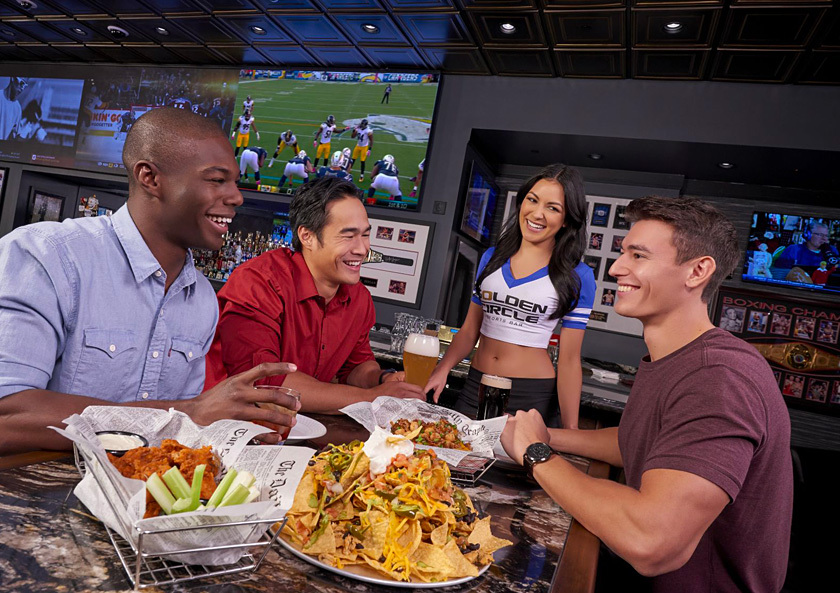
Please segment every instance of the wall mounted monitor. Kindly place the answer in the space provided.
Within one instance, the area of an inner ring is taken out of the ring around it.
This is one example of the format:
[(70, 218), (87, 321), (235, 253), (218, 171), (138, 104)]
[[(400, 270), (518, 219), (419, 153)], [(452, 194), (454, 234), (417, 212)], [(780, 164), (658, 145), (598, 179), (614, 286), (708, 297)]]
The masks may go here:
[(499, 189), (496, 185), (491, 174), (476, 161), (472, 161), (470, 176), (468, 181), (461, 220), (460, 232), (470, 237), (485, 246), (489, 246), (495, 238), (494, 234), (501, 221), (497, 219), (501, 214), (498, 207)]
[[(349, 148), (352, 164), (344, 166), (362, 192), (367, 204), (403, 210), (418, 210), (420, 185), (414, 190), (419, 169), (427, 154), (438, 88), (438, 75), (431, 73), (406, 73), (270, 70), (242, 70), (240, 74), (233, 127), (247, 107), (253, 119), (246, 134), (232, 136), (231, 142), (235, 149), (238, 143), (240, 156), (246, 143), (265, 149), (269, 154), (261, 168), (260, 191), (290, 193), (304, 182), (295, 172), (301, 168), (287, 166), (300, 150), (305, 151), (315, 169), (314, 175), (329, 163), (332, 153)], [(396, 182), (372, 184), (371, 173), (375, 164), (387, 155), (394, 156)], [(372, 133), (370, 156), (353, 133), (363, 120), (367, 120), (367, 127)], [(241, 188), (257, 189), (252, 170), (246, 170), (250, 181), (242, 181)], [(335, 129), (323, 131), (326, 142), (321, 142), (322, 128), (329, 116), (333, 116)], [(295, 138), (296, 146), (280, 137), (286, 132)], [(316, 145), (329, 144), (319, 155)], [(288, 171), (283, 188), (278, 188), (279, 183)], [(365, 161), (364, 177), (360, 174), (363, 157)]]
[(742, 275), (742, 279), (749, 282), (829, 293), (840, 294), (840, 220), (825, 217), (789, 214), (777, 212), (754, 212)]

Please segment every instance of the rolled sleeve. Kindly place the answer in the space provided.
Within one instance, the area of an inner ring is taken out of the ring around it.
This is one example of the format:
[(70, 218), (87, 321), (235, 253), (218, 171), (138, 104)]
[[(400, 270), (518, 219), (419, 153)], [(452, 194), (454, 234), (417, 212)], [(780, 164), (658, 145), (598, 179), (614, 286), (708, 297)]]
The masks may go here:
[(69, 281), (61, 251), (38, 234), (22, 230), (9, 236), (0, 245), (0, 312), (0, 398), (28, 389), (45, 389), (52, 376), (56, 361), (62, 355), (66, 340), (64, 328), (73, 321), (67, 319), (73, 310), (65, 310), (63, 303), (72, 308), (78, 297)]

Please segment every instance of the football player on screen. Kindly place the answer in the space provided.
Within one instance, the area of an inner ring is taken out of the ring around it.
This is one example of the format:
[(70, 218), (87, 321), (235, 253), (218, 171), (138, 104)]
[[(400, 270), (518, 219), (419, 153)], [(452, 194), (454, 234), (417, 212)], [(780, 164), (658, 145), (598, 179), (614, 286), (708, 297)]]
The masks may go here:
[(266, 150), (260, 147), (248, 147), (242, 153), (240, 160), (240, 177), (239, 182), (244, 181), (248, 181), (248, 168), (254, 171), (254, 176), (258, 190), (261, 182), (260, 169), (264, 163), (267, 154)]
[(357, 143), (353, 150), (352, 156), (348, 168), (349, 172), (357, 158), (361, 160), (361, 170), (359, 180), (360, 184), (363, 181), (365, 172), (366, 160), (371, 153), (373, 145), (373, 130), (369, 127), (369, 123), (367, 119), (362, 119), (358, 126), (353, 129), (352, 137), (357, 139)]
[(247, 148), (249, 144), (250, 130), (252, 127), (256, 135), (257, 141), (260, 141), (260, 135), (257, 129), (254, 118), (247, 109), (239, 118), (231, 134), (231, 138), (236, 137), (235, 157), (239, 155), (240, 148)]
[(273, 166), (274, 162), (286, 146), (291, 146), (296, 156), (300, 151), (296, 137), (290, 129), (281, 134), (278, 138), (277, 148), (273, 156), (269, 162), (269, 167)]
[(302, 150), (287, 162), (284, 172), (278, 183), (278, 187), (281, 188), (285, 185), (287, 179), (291, 177), (297, 177), (303, 179), (304, 182), (308, 181), (310, 173), (314, 172), (314, 168), (310, 160), (305, 151)]
[(325, 177), (336, 177), (343, 180), (352, 182), (352, 177), (342, 166), (344, 161), (342, 151), (335, 151), (331, 158), (329, 167), (325, 166), (321, 167), (318, 171), (317, 176), (319, 179)]
[(367, 194), (368, 198), (372, 198), (376, 190), (380, 190), (388, 194), (392, 200), (396, 198), (401, 198), (402, 196), (399, 184), (399, 180), (398, 176), (399, 172), (392, 155), (388, 154), (381, 160), (376, 162), (372, 171), (372, 182)]
[(333, 135), (339, 135), (348, 130), (348, 126), (336, 133), (335, 117), (329, 114), (326, 121), (320, 125), (319, 129), (315, 131), (313, 145), (313, 147), (317, 149), (313, 166), (316, 169), (322, 155), (326, 163), (329, 158), (331, 153), (331, 142)]
[(250, 95), (249, 94), (243, 102), (243, 112), (247, 111), (248, 112), (253, 113), (253, 110), (254, 102)]

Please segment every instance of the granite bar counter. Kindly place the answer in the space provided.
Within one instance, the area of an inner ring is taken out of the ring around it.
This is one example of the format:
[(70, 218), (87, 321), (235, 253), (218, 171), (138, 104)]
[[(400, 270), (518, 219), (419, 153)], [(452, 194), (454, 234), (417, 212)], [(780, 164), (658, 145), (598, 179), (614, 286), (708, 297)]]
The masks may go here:
[[(80, 477), (71, 457), (60, 457), (54, 453), (35, 453), (23, 456), (0, 457), (0, 537), (0, 590), (26, 593), (35, 592), (130, 591), (131, 585), (103, 527), (71, 493)], [(476, 486), (465, 489), (481, 511), (491, 514), (494, 533), (515, 543), (495, 553), (496, 561), (485, 574), (461, 586), (445, 588), (447, 592), (475, 591), (499, 593), (513, 591), (572, 593), (593, 591), (599, 541), (577, 523), (520, 471), (490, 469)], [(338, 576), (298, 559), (278, 546), (269, 551), (258, 571), (198, 580), (146, 591), (223, 591), (227, 593), (300, 591), (373, 593), (398, 590)], [(366, 437), (366, 431), (346, 416), (320, 416), (315, 417), (327, 426), (327, 435), (304, 444), (318, 448), (330, 442), (338, 443)], [(606, 476), (606, 465), (575, 457), (568, 458), (580, 470), (601, 478)]]

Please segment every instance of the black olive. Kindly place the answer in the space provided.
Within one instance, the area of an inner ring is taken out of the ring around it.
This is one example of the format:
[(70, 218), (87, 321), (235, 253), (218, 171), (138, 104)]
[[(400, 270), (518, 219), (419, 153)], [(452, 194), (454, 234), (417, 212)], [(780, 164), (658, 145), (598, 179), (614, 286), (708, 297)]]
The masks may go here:
[(314, 459), (310, 459), (309, 463), (308, 461), (308, 466), (314, 466), (316, 462)]
[(385, 562), (386, 558), (384, 555), (381, 555), (378, 561), (381, 563)]
[(363, 549), (364, 547), (362, 543), (356, 543), (355, 545), (355, 549)]

